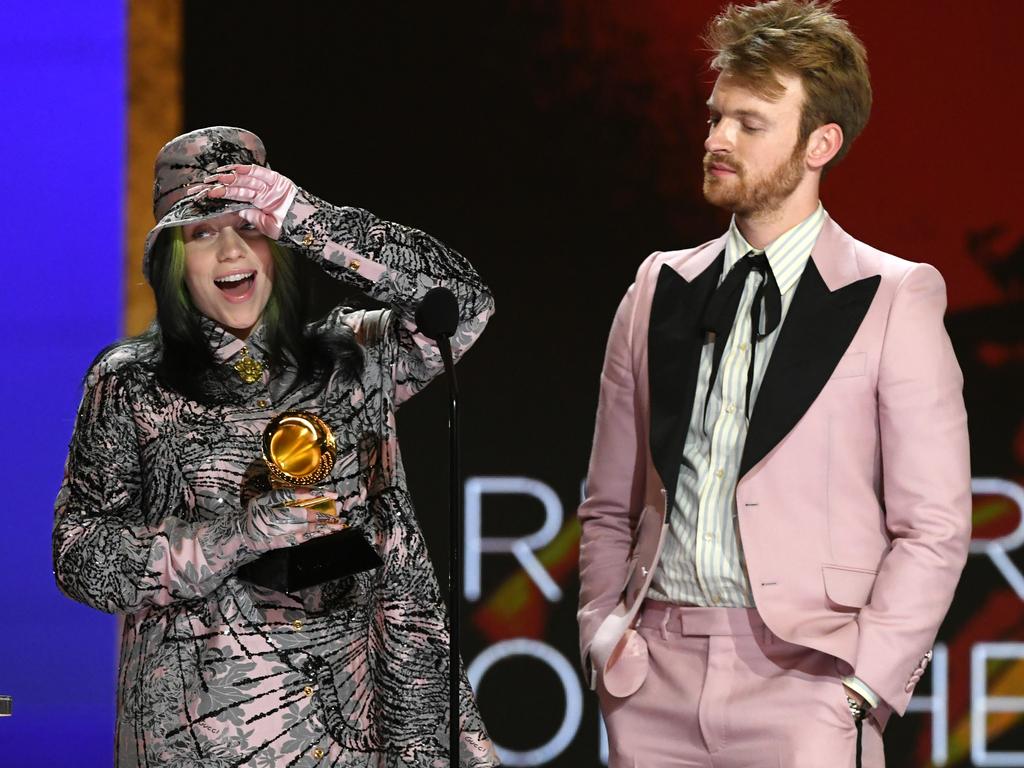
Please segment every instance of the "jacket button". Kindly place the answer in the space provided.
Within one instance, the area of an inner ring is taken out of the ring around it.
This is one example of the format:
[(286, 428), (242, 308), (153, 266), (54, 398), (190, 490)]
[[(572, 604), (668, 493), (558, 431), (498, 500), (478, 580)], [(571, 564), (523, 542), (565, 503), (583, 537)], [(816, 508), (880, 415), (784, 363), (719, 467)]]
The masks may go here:
[(307, 233), (304, 237), (302, 242), (304, 246), (308, 247), (312, 245), (314, 240), (312, 233)]

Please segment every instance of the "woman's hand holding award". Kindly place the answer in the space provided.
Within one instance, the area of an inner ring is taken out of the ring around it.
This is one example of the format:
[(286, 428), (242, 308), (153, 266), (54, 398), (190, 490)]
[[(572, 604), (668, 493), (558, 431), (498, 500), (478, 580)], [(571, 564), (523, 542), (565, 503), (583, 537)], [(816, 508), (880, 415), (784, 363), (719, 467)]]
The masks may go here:
[[(310, 498), (295, 499), (284, 503), (290, 507), (300, 507), (316, 513), (318, 523), (338, 527), (335, 532), (294, 546), (270, 551), (238, 570), (239, 579), (282, 592), (292, 592), (376, 567), (383, 562), (361, 533), (338, 516), (335, 497), (328, 495), (315, 495)], [(337, 456), (335, 439), (329, 426), (317, 416), (309, 412), (296, 410), (283, 412), (270, 421), (263, 434), (261, 451), (274, 486), (312, 489), (329, 478)]]

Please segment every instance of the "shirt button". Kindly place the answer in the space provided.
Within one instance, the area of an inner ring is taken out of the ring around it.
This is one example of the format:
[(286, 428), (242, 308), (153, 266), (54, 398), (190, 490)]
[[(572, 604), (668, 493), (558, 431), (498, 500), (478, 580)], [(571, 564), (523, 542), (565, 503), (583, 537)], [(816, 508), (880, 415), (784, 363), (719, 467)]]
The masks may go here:
[(721, 595), (715, 595), (712, 600), (713, 604), (717, 605), (721, 603), (722, 597), (721, 599)]
[(319, 748), (315, 748), (312, 752), (313, 758), (318, 760), (322, 759), (325, 755), (324, 749)]
[(314, 688), (311, 686), (306, 686), (303, 690), (304, 695), (307, 697), (313, 696), (314, 692)]
[(705, 537), (705, 541), (711, 543), (714, 539), (714, 535), (711, 533), (706, 533), (704, 539)]
[(739, 349), (743, 352), (747, 351), (748, 345), (747, 343), (744, 342), (739, 344)]
[(261, 399), (257, 401), (257, 406), (261, 408), (266, 408), (270, 405), (269, 401), (264, 399)]
[(721, 479), (724, 477), (724, 469), (719, 468), (721, 469), (716, 470), (715, 474), (716, 478)]
[(299, 619), (295, 619), (291, 624), (294, 630), (299, 630), (303, 628), (303, 622)]
[(725, 409), (727, 413), (732, 414), (734, 413), (736, 409), (735, 404), (731, 403), (729, 403)]

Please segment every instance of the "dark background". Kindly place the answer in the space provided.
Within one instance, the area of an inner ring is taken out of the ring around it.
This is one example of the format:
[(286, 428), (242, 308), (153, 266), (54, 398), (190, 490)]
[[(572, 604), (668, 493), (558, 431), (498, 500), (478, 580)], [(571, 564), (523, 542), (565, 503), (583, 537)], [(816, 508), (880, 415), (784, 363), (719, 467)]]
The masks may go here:
[[(643, 258), (653, 250), (692, 246), (722, 233), (729, 220), (701, 199), (699, 164), (711, 83), (697, 36), (720, 2), (533, 2), (352, 4), (188, 1), (185, 6), (185, 130), (213, 124), (243, 125), (263, 137), (272, 166), (331, 203), (362, 206), (385, 218), (422, 228), (468, 255), (494, 290), (499, 311), (462, 365), (464, 473), (536, 477), (557, 491), (566, 513), (564, 566), (574, 557), (572, 515), (586, 469), (605, 337), (616, 305)], [(949, 323), (967, 379), (975, 475), (1024, 480), (1024, 427), (1020, 393), (1024, 370), (1024, 229), (1021, 225), (1020, 78), (1017, 43), (1024, 12), (1019, 2), (848, 2), (838, 7), (868, 47), (876, 97), (872, 120), (849, 156), (824, 183), (823, 200), (830, 214), (855, 237), (912, 260), (933, 262), (948, 280)], [(1024, 638), (1024, 608), (988, 560), (973, 557), (941, 637), (950, 646), (950, 765), (967, 765), (969, 647), (976, 642)], [(482, 711), (498, 744), (527, 750), (551, 738), (565, 703), (554, 675), (536, 661), (515, 659), (493, 669), (479, 690)], [(435, 385), (404, 407), (400, 420), (403, 452), (413, 494), (443, 583), (446, 570), (445, 392)], [(482, 630), (478, 605), (465, 604), (464, 656), (468, 662), (496, 638), (519, 634), (543, 639), (576, 664), (575, 569), (561, 576), (565, 597), (519, 628)], [(891, 766), (928, 765), (930, 717), (914, 715), (892, 722), (886, 736)], [(484, 534), (513, 535), (534, 531), (543, 517), (538, 504), (526, 498), (488, 502)], [(551, 766), (597, 765), (597, 702), (587, 693), (584, 718), (573, 744)], [(978, 535), (993, 537), (1016, 528), (1021, 511), (995, 498), (978, 498)], [(518, 570), (512, 557), (484, 557), (484, 599)], [(990, 738), (990, 749), (1024, 749), (1020, 716), (1012, 716), (1007, 730)], [(1003, 695), (1024, 695), (1022, 683)]]

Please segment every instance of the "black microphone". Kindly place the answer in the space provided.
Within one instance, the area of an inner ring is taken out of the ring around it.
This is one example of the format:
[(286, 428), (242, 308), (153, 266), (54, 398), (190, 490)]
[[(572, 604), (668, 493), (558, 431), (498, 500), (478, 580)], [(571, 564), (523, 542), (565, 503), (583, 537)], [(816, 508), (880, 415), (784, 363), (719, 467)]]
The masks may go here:
[(439, 286), (429, 290), (423, 298), (415, 314), (415, 319), (418, 331), (434, 341), (450, 338), (455, 333), (459, 318), (459, 307), (455, 295), (447, 288)]

